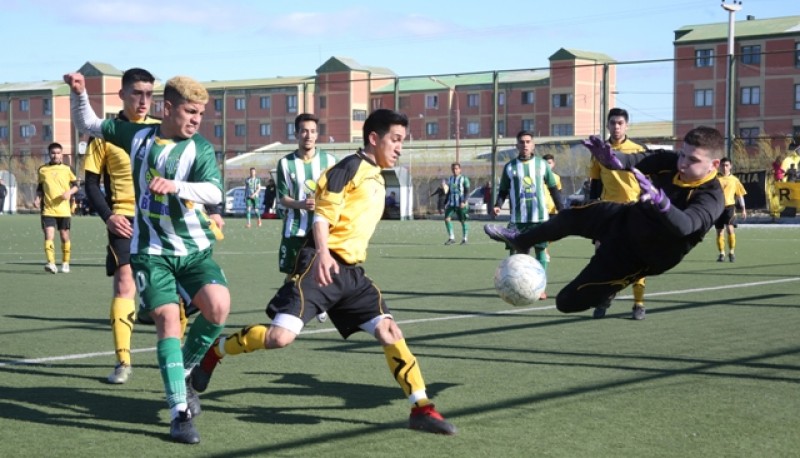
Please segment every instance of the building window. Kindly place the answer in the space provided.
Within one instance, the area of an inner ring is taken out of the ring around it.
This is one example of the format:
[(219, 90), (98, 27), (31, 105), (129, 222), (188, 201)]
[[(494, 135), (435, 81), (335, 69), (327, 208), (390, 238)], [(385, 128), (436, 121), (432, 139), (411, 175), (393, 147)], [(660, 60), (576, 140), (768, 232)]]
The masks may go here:
[(399, 99), (399, 109), (401, 110), (405, 110), (409, 108), (410, 106), (410, 97), (408, 96), (400, 96)]
[(19, 104), (19, 109), (21, 112), (25, 112), (29, 111), (29, 100), (27, 99), (20, 99)]
[(52, 126), (48, 125), (43, 125), (42, 128), (42, 140), (45, 141), (52, 141), (53, 137), (52, 132)]
[(497, 123), (497, 134), (500, 136), (505, 136), (506, 134), (506, 124), (504, 120), (499, 120)]
[[(317, 129), (318, 137), (323, 137), (325, 134), (326, 136), (326, 124), (324, 123), (319, 123)], [(334, 141), (329, 139), (330, 143)]]
[(295, 126), (293, 122), (291, 123), (287, 123), (286, 126), (286, 130), (287, 138), (290, 140), (294, 140), (296, 139), (295, 134)]
[(271, 124), (267, 123), (261, 123), (259, 127), (260, 136), (265, 137), (271, 136)]
[(234, 106), (236, 111), (242, 111), (246, 109), (246, 99), (242, 98), (237, 98), (236, 97)]
[(371, 99), (371, 108), (373, 111), (382, 108), (382, 100), (380, 97), (376, 97)]
[(480, 126), (479, 122), (475, 121), (469, 121), (467, 124), (467, 135), (478, 135), (480, 132)]
[(793, 131), (792, 138), (800, 138), (800, 126), (796, 125), (794, 126), (793, 127)]
[(23, 138), (30, 138), (34, 136), (35, 134), (35, 126), (33, 125), (21, 125), (20, 128), (20, 136)]
[(214, 107), (215, 111), (219, 112), (223, 111), (223, 99), (221, 98), (218, 98), (214, 99)]
[(164, 101), (162, 100), (156, 100), (153, 105), (155, 105), (153, 107), (154, 113), (159, 113), (163, 112)]
[(246, 130), (247, 132), (246, 126), (245, 124), (236, 124), (235, 127), (235, 136), (240, 137), (245, 137), (247, 134)]
[(6, 126), (0, 126), (0, 139), (7, 139), (9, 135), (9, 128)]
[(534, 104), (534, 100), (535, 100), (533, 91), (523, 91), (521, 94), (521, 103), (524, 105), (530, 105)]
[(327, 107), (327, 97), (325, 96), (319, 96), (319, 108), (322, 109), (326, 109)]
[(479, 104), (480, 98), (479, 94), (468, 94), (467, 97), (467, 103), (468, 107), (479, 107)]
[(695, 90), (694, 97), (694, 107), (704, 107), (713, 105), (713, 89), (701, 89), (699, 90)]
[(221, 125), (215, 125), (214, 128), (214, 137), (217, 138), (222, 138), (223, 136), (223, 126)]
[(51, 99), (43, 99), (43, 113), (44, 115), (48, 115), (52, 114), (52, 106)]
[(753, 45), (751, 46), (742, 46), (741, 51), (741, 62), (744, 64), (759, 65), (761, 62), (761, 45)]
[(267, 110), (271, 108), (271, 97), (269, 96), (261, 96), (259, 100), (259, 105), (261, 110)]
[(760, 87), (757, 86), (753, 87), (741, 87), (741, 105), (760, 105)]
[(428, 109), (437, 109), (439, 105), (438, 99), (438, 95), (426, 95), (425, 98), (425, 108)]
[(552, 136), (570, 136), (574, 135), (574, 130), (572, 124), (552, 124)]
[(529, 131), (533, 131), (534, 125), (534, 121), (530, 119), (523, 119), (521, 125), (521, 130)]
[(739, 136), (740, 138), (746, 146), (754, 146), (758, 140), (759, 132), (759, 128), (756, 127), (752, 128), (741, 128), (739, 131)]
[(713, 67), (713, 49), (699, 49), (695, 51), (695, 67)]
[(367, 117), (367, 111), (365, 110), (353, 110), (353, 112), (352, 117), (353, 121), (365, 121)]
[(505, 92), (499, 92), (497, 96), (498, 104), (500, 106), (506, 105), (505, 104), (506, 96)]
[(552, 97), (553, 103), (553, 107), (571, 107), (573, 101), (572, 94), (554, 94)]
[(298, 99), (297, 95), (287, 95), (286, 100), (286, 106), (287, 112), (292, 113), (296, 113), (298, 109)]
[(7, 112), (8, 110), (9, 102), (6, 100), (0, 100), (0, 112)]
[(427, 122), (425, 126), (427, 136), (434, 136), (438, 135), (439, 131), (439, 127), (437, 122)]
[(796, 85), (795, 86), (794, 103), (794, 107), (796, 110), (800, 110), (800, 84)]
[(796, 67), (800, 68), (800, 42), (795, 43), (795, 67)]

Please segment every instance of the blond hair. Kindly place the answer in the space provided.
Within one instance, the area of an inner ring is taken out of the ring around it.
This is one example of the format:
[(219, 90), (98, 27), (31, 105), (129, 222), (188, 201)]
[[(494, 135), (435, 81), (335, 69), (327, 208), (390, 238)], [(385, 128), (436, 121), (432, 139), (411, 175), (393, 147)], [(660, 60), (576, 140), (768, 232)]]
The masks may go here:
[(208, 93), (204, 86), (192, 78), (185, 76), (176, 76), (167, 81), (164, 91), (164, 99), (174, 104), (178, 104), (182, 101), (186, 101), (192, 103), (206, 104), (209, 99)]

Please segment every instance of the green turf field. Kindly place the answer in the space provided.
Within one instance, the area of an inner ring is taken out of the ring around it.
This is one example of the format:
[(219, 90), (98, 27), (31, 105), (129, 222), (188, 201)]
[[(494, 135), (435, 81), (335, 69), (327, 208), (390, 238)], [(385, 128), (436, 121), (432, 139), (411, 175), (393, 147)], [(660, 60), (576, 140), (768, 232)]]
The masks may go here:
[[(456, 437), (444, 437), (406, 430), (409, 405), (388, 371), (381, 349), (363, 332), (344, 342), (329, 324), (312, 323), (290, 348), (226, 358), (203, 397), (203, 414), (195, 421), (203, 442), (195, 447), (169, 442), (168, 414), (154, 353), (154, 328), (139, 325), (134, 332), (134, 376), (127, 385), (113, 386), (103, 383), (115, 363), (108, 320), (111, 286), (104, 274), (105, 230), (98, 217), (73, 218), (72, 274), (45, 274), (38, 215), (0, 216), (0, 456), (158, 456), (477, 457), (797, 457), (800, 440), (800, 286), (798, 229), (784, 226), (739, 227), (736, 263), (717, 263), (713, 235), (700, 245), (672, 273), (648, 279), (647, 320), (630, 321), (630, 289), (622, 293), (604, 320), (592, 320), (590, 312), (567, 316), (555, 311), (553, 297), (593, 252), (588, 240), (570, 238), (551, 246), (549, 299), (534, 307), (515, 309), (496, 298), (491, 277), (505, 251), (482, 234), (482, 222), (473, 221), (469, 246), (442, 246), (446, 238), (442, 221), (382, 222), (373, 240), (365, 269), (381, 288), (419, 361), (436, 407), (460, 429)], [(215, 254), (230, 280), (233, 303), (228, 330), (266, 320), (263, 308), (283, 278), (277, 271), (278, 221), (265, 221), (263, 228), (246, 230), (242, 219), (231, 219)]]

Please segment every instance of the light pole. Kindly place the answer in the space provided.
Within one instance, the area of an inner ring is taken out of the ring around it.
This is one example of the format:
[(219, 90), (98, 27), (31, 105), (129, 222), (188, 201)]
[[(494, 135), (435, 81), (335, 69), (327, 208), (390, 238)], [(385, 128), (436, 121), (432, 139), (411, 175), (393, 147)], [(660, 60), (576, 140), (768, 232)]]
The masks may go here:
[[(460, 107), (458, 93), (454, 87), (447, 84), (435, 77), (431, 76), (430, 80), (445, 87), (449, 90), (448, 94), (455, 99), (455, 129), (456, 151), (455, 162), (459, 164), (460, 152)], [(452, 103), (451, 101), (447, 109), (450, 110)], [(451, 90), (452, 94), (449, 94)]]
[(735, 51), (734, 42), (735, 34), (734, 30), (735, 24), (735, 12), (742, 10), (742, 2), (735, 0), (731, 4), (722, 3), (721, 7), (729, 13), (727, 55), (727, 70), (725, 106), (725, 139), (726, 155), (730, 160), (732, 156), (734, 132), (733, 105), (735, 97), (734, 90)]

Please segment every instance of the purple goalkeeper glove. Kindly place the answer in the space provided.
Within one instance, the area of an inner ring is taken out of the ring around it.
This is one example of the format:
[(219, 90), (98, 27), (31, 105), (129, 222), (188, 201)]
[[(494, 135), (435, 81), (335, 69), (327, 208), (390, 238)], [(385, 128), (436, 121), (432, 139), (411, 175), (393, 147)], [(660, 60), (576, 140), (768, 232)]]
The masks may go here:
[(599, 137), (595, 136), (590, 136), (588, 140), (582, 141), (583, 145), (589, 150), (594, 158), (603, 166), (611, 170), (622, 170), (624, 167), (611, 148), (610, 144), (606, 142)]
[(655, 187), (651, 181), (643, 174), (635, 168), (632, 171), (640, 187), (641, 191), (639, 198), (640, 202), (645, 202), (650, 201), (660, 212), (664, 213), (668, 211), (671, 205), (671, 202), (662, 189)]

